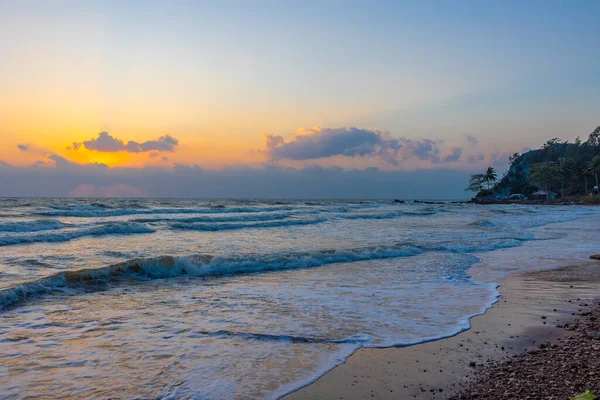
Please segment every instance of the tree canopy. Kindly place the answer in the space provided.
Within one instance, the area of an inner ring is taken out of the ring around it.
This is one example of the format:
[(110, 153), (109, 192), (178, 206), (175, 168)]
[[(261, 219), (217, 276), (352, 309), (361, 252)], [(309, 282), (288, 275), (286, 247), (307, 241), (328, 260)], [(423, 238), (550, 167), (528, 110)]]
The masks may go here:
[(590, 190), (589, 183), (592, 179), (597, 187), (600, 179), (600, 125), (589, 136), (585, 142), (578, 138), (572, 143), (556, 138), (546, 141), (540, 149), (527, 151), (521, 154), (515, 153), (509, 157), (510, 165), (509, 169), (498, 182), (496, 172), (493, 167), (489, 167), (486, 171), (472, 175), (466, 190), (476, 192), (478, 196), (483, 197), (494, 195), (522, 194), (529, 195), (542, 188), (549, 196), (552, 191), (560, 192), (562, 197), (569, 195), (581, 195), (598, 194)]

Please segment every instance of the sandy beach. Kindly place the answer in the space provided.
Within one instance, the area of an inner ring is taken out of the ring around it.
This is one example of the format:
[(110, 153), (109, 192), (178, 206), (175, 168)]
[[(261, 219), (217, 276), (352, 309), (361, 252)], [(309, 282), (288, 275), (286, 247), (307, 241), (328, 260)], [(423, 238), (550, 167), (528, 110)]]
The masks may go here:
[(343, 364), (334, 369), (314, 383), (286, 397), (286, 399), (314, 399), (318, 398), (359, 399), (371, 398), (400, 399), (409, 398), (432, 399), (450, 398), (460, 393), (468, 393), (470, 398), (491, 398), (484, 393), (472, 392), (468, 389), (485, 375), (483, 371), (530, 349), (535, 349), (540, 343), (561, 342), (577, 333), (573, 330), (568, 330), (563, 327), (579, 315), (589, 313), (600, 288), (600, 263), (596, 261), (585, 262), (579, 261), (561, 268), (517, 275), (501, 280), (501, 296), (498, 302), (484, 314), (471, 319), (471, 329), (449, 338), (402, 348), (370, 349), (360, 349)]

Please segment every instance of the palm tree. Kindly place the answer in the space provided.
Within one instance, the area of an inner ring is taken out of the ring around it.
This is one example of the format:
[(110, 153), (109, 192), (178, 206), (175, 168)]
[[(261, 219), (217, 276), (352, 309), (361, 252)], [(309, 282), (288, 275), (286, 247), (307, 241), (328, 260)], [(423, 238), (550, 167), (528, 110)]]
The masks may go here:
[(531, 182), (535, 183), (544, 189), (546, 196), (546, 202), (550, 202), (550, 195), (551, 187), (555, 182), (558, 174), (557, 167), (556, 163), (552, 162), (541, 162), (543, 163), (534, 164), (531, 168), (531, 173), (530, 178)]
[(469, 182), (469, 186), (464, 190), (467, 191), (471, 191), (477, 193), (479, 193), (483, 188), (483, 184), (485, 180), (485, 175), (483, 174), (472, 174)]
[(560, 176), (561, 182), (561, 197), (564, 198), (564, 182), (567, 177), (573, 172), (573, 163), (571, 159), (564, 157), (558, 159), (557, 164), (557, 170)]
[(579, 182), (582, 178), (584, 182), (584, 195), (588, 195), (588, 177), (590, 176), (590, 172), (587, 167), (582, 167), (584, 168), (579, 168), (575, 173), (575, 177)]
[(490, 190), (490, 184), (495, 182), (497, 179), (497, 175), (493, 167), (488, 167), (488, 168), (484, 174), (484, 181), (485, 181), (487, 185), (487, 189)]
[(586, 171), (591, 175), (595, 176), (596, 186), (600, 189), (599, 183), (599, 179), (598, 177), (600, 173), (600, 156), (595, 156), (589, 163)]

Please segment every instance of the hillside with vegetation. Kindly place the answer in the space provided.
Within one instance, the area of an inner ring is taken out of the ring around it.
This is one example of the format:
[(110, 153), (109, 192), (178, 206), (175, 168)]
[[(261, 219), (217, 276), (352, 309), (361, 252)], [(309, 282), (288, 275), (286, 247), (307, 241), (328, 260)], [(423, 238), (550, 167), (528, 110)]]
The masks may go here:
[(546, 201), (552, 200), (555, 193), (558, 198), (593, 196), (598, 195), (598, 190), (593, 187), (598, 187), (600, 175), (600, 125), (589, 136), (585, 142), (578, 138), (573, 142), (565, 141), (555, 138), (548, 141), (539, 149), (532, 150), (522, 154), (516, 153), (509, 158), (510, 167), (498, 181), (495, 169), (489, 167), (484, 173), (472, 175), (467, 191), (475, 192), (477, 200), (489, 200), (509, 198), (511, 196), (532, 199), (536, 197), (544, 196)]

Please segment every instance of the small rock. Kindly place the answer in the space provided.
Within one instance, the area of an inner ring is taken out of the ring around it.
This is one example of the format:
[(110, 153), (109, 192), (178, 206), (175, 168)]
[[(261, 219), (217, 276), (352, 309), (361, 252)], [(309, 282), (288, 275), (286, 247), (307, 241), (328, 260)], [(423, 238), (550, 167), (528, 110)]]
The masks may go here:
[(593, 331), (588, 334), (588, 335), (590, 338), (600, 340), (600, 331)]

